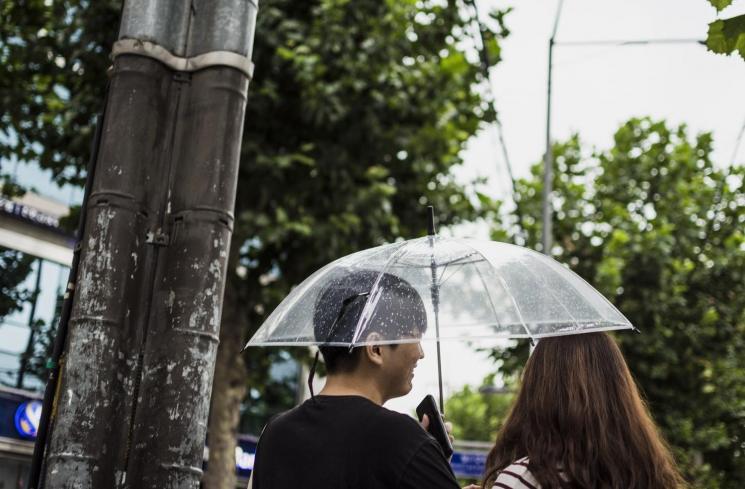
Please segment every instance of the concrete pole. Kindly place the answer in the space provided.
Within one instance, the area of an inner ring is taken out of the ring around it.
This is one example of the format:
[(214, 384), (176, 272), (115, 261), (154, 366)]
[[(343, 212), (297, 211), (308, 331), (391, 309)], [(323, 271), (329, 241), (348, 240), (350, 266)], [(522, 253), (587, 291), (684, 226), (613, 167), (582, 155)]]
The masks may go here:
[(114, 61), (95, 177), (88, 202), (77, 286), (61, 370), (41, 488), (195, 488), (199, 486), (232, 225), (239, 157), (257, 5), (250, 0), (126, 0), (119, 38), (113, 49)]
[(553, 215), (552, 208), (551, 197), (553, 190), (552, 186), (553, 182), (553, 154), (551, 130), (552, 90), (553, 58), (553, 53), (560, 16), (563, 4), (563, 0), (559, 0), (555, 17), (552, 33), (549, 40), (548, 63), (547, 92), (546, 137), (546, 148), (544, 158), (544, 167), (542, 201), (542, 252), (551, 257), (552, 239), (553, 235), (552, 224)]

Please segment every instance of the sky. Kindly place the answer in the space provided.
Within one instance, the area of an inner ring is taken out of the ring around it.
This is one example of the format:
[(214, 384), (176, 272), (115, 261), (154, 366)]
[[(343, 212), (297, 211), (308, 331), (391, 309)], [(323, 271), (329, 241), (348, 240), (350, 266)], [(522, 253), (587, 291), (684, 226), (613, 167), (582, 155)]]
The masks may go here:
[[(705, 0), (564, 0), (554, 48), (552, 136), (560, 141), (577, 131), (586, 144), (602, 149), (611, 147), (613, 134), (620, 124), (632, 117), (648, 116), (675, 124), (686, 123), (692, 134), (710, 130), (714, 136), (714, 161), (723, 167), (730, 164), (738, 135), (745, 121), (745, 60), (717, 55), (698, 44), (581, 47), (561, 46), (560, 42), (598, 40), (676, 39), (705, 39), (709, 23), (717, 19), (716, 10)], [(492, 6), (502, 8), (512, 6), (513, 10), (505, 19), (512, 34), (502, 42), (503, 61), (492, 69), (491, 80), (513, 170), (518, 177), (528, 176), (530, 165), (541, 159), (545, 148), (548, 43), (557, 9), (558, 0), (523, 0), (510, 2), (478, 0), (482, 15)], [(510, 183), (495, 130), (492, 126), (483, 130), (471, 140), (463, 155), (466, 163), (456, 173), (464, 182), (476, 176), (488, 177), (490, 183), (481, 190), (495, 197), (509, 198)], [(496, 368), (484, 355), (456, 341), (442, 344), (443, 382), (446, 397), (467, 384), (480, 385), (482, 378)], [(409, 395), (388, 402), (387, 407), (410, 415), (427, 392), (437, 396), (437, 370), (434, 344), (425, 344), (425, 357), (415, 372), (414, 389)], [(735, 0), (734, 4), (719, 15), (724, 18), (745, 13), (745, 0)], [(485, 237), (487, 231), (476, 226), (452, 230), (453, 234)], [(743, 140), (735, 157), (737, 163), (745, 163), (745, 144)]]

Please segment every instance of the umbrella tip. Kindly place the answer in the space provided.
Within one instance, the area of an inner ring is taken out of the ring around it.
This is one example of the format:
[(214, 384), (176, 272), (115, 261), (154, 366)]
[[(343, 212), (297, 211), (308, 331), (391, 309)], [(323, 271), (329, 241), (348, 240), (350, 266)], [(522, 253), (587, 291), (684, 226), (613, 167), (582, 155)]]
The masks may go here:
[(435, 225), (434, 220), (434, 207), (430, 205), (430, 206), (427, 207), (428, 213), (428, 235), (433, 237), (436, 233)]

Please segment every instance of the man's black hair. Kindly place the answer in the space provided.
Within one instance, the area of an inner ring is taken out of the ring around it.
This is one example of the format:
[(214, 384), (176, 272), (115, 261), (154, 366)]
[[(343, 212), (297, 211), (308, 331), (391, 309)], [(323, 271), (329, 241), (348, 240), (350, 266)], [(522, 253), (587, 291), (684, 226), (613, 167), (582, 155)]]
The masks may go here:
[[(348, 348), (353, 340), (354, 332), (366, 303), (371, 298), (372, 288), (380, 275), (378, 287), (380, 295), (371, 318), (362, 334), (363, 338), (373, 332), (380, 333), (383, 338), (389, 340), (413, 334), (422, 334), (426, 331), (427, 323), (426, 311), (421, 297), (411, 284), (395, 275), (367, 270), (356, 270), (351, 272), (340, 274), (338, 279), (331, 279), (319, 295), (315, 303), (313, 319), (314, 333), (316, 340), (327, 344), (319, 347), (329, 373), (348, 372), (356, 367), (359, 360), (361, 348)], [(346, 346), (334, 346), (327, 343), (333, 343)]]

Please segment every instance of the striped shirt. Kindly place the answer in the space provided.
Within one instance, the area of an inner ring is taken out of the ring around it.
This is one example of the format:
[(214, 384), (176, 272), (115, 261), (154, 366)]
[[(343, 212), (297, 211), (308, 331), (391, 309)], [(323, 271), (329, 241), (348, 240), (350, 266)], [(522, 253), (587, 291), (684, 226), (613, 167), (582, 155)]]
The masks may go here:
[(528, 468), (528, 458), (526, 457), (514, 462), (499, 472), (492, 489), (540, 489), (541, 487)]

